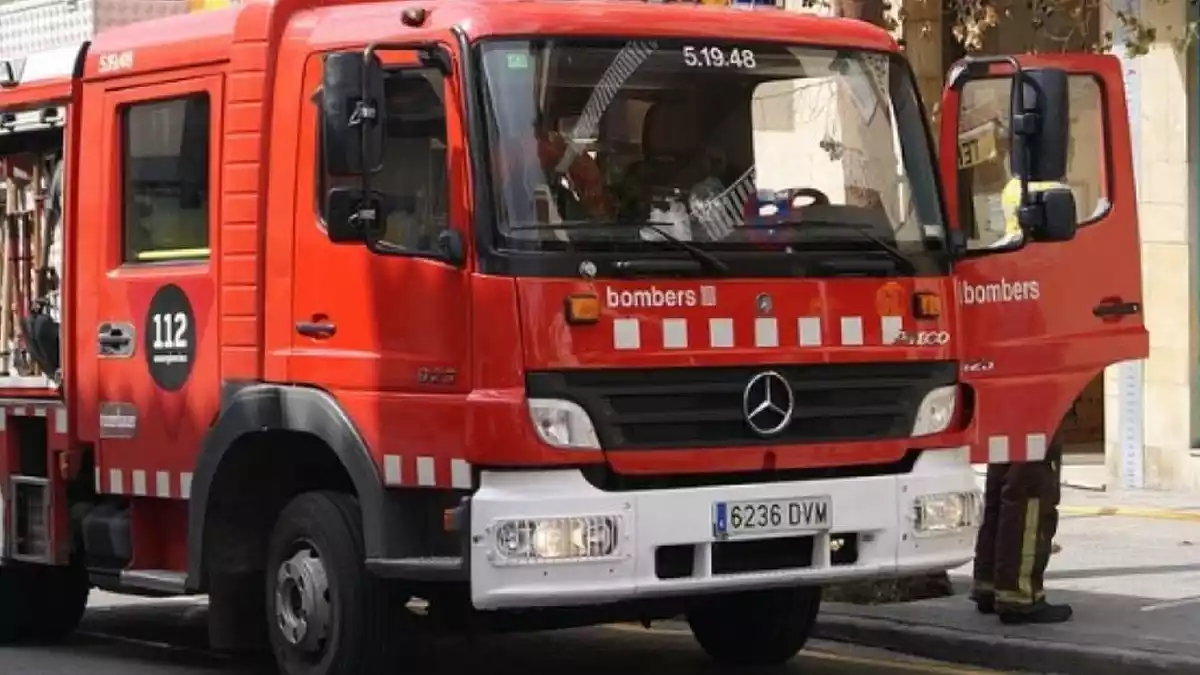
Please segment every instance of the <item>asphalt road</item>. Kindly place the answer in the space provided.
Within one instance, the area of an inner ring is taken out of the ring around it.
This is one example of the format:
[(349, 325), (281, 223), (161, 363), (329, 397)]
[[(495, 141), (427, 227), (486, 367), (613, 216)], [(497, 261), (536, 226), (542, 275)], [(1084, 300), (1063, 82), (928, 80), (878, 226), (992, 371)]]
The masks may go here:
[[(69, 644), (48, 648), (0, 648), (0, 675), (272, 675), (270, 664), (234, 663), (204, 651), (204, 604), (195, 600), (126, 600), (97, 592), (78, 636)], [(576, 675), (724, 675), (723, 671), (707, 661), (682, 625), (665, 624), (652, 630), (624, 625), (522, 635), (488, 636), (471, 640), (446, 638), (434, 647), (435, 668), (422, 668), (432, 675), (526, 675), (538, 672), (566, 672)], [(829, 643), (813, 642), (786, 672), (801, 675), (985, 675), (988, 671), (913, 659), (893, 654)]]

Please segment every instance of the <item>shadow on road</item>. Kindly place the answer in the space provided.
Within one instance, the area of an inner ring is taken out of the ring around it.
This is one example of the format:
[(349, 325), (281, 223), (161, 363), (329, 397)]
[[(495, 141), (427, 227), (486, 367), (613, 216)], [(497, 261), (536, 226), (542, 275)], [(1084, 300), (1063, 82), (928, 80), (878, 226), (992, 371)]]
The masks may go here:
[[(730, 672), (713, 665), (688, 637), (672, 634), (667, 640), (663, 634), (635, 629), (624, 630), (610, 627), (521, 634), (464, 636), (437, 636), (423, 641), (414, 663), (405, 663), (404, 672), (413, 674), (484, 673), (491, 675), (527, 675), (531, 672), (568, 671), (575, 675), (664, 675), (668, 672), (704, 675)], [(201, 600), (145, 602), (89, 609), (80, 629), (81, 634), (68, 649), (92, 652), (108, 650), (119, 656), (143, 661), (149, 670), (151, 663), (185, 665), (201, 673), (207, 668), (219, 673), (273, 674), (269, 658), (226, 657), (207, 652), (207, 608)]]
[[(101, 595), (86, 615), (77, 637), (69, 644), (51, 648), (0, 649), (0, 675), (274, 675), (273, 665), (266, 655), (253, 659), (223, 657), (207, 651), (207, 608), (203, 600), (118, 600), (108, 604), (110, 596)], [(572, 675), (727, 675), (734, 671), (714, 665), (693, 642), (684, 625), (664, 624), (653, 632), (627, 625), (523, 634), (435, 637), (423, 640), (412, 657), (396, 668), (407, 675), (525, 675), (542, 672), (568, 672)], [(783, 671), (802, 675), (943, 675), (972, 672), (945, 665), (927, 665), (907, 657), (819, 642)]]

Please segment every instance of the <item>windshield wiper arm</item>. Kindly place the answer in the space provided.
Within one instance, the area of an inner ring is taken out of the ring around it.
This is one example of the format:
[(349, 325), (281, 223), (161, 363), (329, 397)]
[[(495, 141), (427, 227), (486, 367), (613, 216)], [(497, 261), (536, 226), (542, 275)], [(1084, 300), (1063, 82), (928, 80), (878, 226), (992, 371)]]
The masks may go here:
[(667, 241), (688, 253), (706, 272), (723, 275), (728, 273), (729, 269), (727, 264), (712, 254), (685, 240), (681, 239), (654, 223), (642, 222), (612, 222), (584, 220), (566, 221), (558, 223), (535, 223), (510, 226), (509, 231), (534, 230), (589, 229), (628, 228), (650, 229)]
[(902, 251), (861, 225), (854, 223), (843, 222), (831, 220), (822, 220), (809, 219), (805, 220), (789, 220), (779, 224), (768, 226), (764, 229), (775, 227), (782, 227), (792, 229), (799, 229), (807, 226), (847, 228), (857, 233), (869, 241), (875, 244), (878, 250), (885, 252), (893, 260), (905, 269), (905, 273), (912, 274), (916, 272), (916, 266)]

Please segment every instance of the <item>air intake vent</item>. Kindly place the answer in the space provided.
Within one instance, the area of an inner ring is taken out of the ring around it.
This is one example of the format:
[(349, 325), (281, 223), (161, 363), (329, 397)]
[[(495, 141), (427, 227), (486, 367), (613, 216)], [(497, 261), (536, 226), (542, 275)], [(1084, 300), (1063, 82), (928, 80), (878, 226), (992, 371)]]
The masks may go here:
[(50, 537), (50, 493), (49, 481), (45, 479), (20, 476), (13, 476), (11, 480), (12, 508), (9, 531), (12, 537), (10, 555), (12, 559), (33, 562), (51, 562)]

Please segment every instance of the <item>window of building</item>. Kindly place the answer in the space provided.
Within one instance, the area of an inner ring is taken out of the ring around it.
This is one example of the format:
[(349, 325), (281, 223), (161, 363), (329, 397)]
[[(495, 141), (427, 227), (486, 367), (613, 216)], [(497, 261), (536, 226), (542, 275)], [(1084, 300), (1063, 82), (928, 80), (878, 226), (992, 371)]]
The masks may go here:
[[(385, 156), (382, 171), (371, 176), (371, 189), (385, 195), (388, 213), (383, 234), (370, 244), (375, 251), (385, 253), (430, 253), (436, 251), (438, 235), (448, 226), (448, 181), (446, 109), (444, 99), (444, 79), (440, 71), (430, 68), (407, 68), (390, 72), (385, 82), (387, 121)], [(323, 201), (326, 190), (331, 186), (356, 187), (361, 183), (359, 177), (333, 177), (324, 172), (322, 154), (322, 167), (318, 174), (317, 198)], [(321, 147), (319, 132), (316, 136), (319, 152)]]
[(209, 189), (210, 105), (207, 93), (178, 98), (133, 104), (121, 109), (123, 192), (123, 262), (134, 263), (206, 259), (209, 255)]
[[(1013, 179), (1009, 166), (1009, 149), (1011, 78), (972, 79), (962, 89), (959, 123), (959, 172), (961, 220), (969, 230), (969, 248), (974, 249), (1000, 248), (1020, 241), (1023, 236), (1016, 224), (1015, 208), (1019, 199), (1019, 183)], [(1067, 172), (1059, 181), (1072, 189), (1075, 196), (1078, 222), (1083, 225), (1103, 215), (1109, 207), (1106, 177), (1107, 148), (1104, 135), (1103, 100), (1100, 83), (1090, 75), (1077, 75), (1069, 78), (1070, 131)]]

